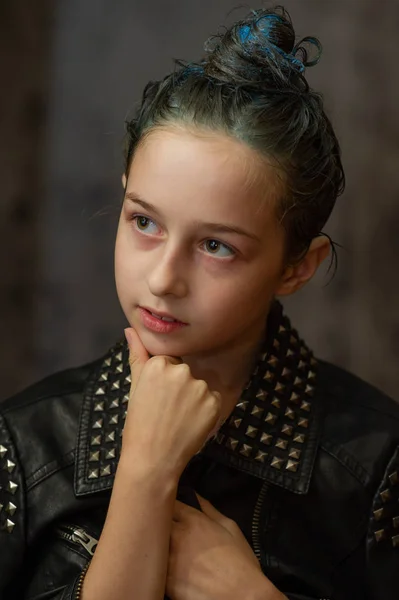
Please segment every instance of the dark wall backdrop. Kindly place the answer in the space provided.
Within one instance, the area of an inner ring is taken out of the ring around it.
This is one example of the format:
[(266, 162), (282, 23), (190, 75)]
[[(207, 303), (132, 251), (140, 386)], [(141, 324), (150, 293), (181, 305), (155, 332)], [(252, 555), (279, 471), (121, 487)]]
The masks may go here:
[[(2, 184), (0, 252), (2, 271), (0, 358), (2, 384), (0, 394), (3, 398), (50, 372), (92, 360), (122, 335), (125, 321), (118, 304), (113, 279), (113, 249), (121, 192), (123, 122), (128, 111), (136, 104), (148, 79), (160, 78), (172, 68), (172, 58), (199, 59), (206, 38), (245, 13), (246, 9), (227, 14), (239, 4), (230, 0), (171, 0), (150, 2), (94, 0), (60, 2), (15, 0), (0, 3), (0, 42), (2, 70), (0, 100), (0, 178)], [(330, 284), (325, 268), (302, 292), (285, 302), (291, 318), (318, 355), (346, 367), (399, 399), (399, 284), (397, 280), (399, 249), (399, 75), (397, 70), (399, 18), (399, 0), (285, 0), (299, 36), (318, 35), (325, 48), (320, 65), (308, 70), (308, 81), (325, 96), (326, 106), (341, 141), (348, 186), (326, 230), (340, 245), (338, 273)]]

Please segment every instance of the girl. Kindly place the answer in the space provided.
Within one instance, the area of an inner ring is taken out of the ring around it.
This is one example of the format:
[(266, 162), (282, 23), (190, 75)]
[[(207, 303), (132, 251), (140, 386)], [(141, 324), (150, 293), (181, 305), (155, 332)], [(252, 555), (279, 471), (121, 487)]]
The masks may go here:
[(347, 372), (316, 359), (285, 316), (276, 298), (293, 293), (309, 281), (330, 251), (330, 241), (321, 233), (344, 183), (339, 146), (319, 96), (306, 84), (305, 69), (318, 61), (307, 53), (312, 47), (320, 55), (320, 42), (310, 37), (295, 45), (294, 29), (284, 8), (253, 11), (215, 41), (204, 61), (187, 65), (179, 62), (174, 73), (147, 85), (136, 117), (129, 123), (123, 201), (116, 241), (115, 268), (118, 295), (128, 322), (126, 337), (97, 362), (51, 376), (3, 404), (0, 421), (0, 594), (7, 599), (159, 600), (166, 595), (173, 600), (393, 599), (399, 594), (399, 409), (393, 401)]

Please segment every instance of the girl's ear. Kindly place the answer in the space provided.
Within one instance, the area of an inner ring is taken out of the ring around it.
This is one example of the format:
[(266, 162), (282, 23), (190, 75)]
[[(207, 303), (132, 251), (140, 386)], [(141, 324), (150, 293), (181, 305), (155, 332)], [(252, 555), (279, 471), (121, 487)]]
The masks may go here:
[(126, 190), (126, 186), (127, 182), (126, 176), (124, 173), (122, 176), (122, 185), (124, 190)]
[(313, 239), (307, 252), (303, 259), (298, 263), (292, 266), (287, 266), (282, 275), (278, 287), (274, 293), (279, 296), (289, 295), (297, 291), (301, 288), (313, 277), (321, 263), (326, 259), (330, 252), (331, 247), (329, 238), (322, 236)]

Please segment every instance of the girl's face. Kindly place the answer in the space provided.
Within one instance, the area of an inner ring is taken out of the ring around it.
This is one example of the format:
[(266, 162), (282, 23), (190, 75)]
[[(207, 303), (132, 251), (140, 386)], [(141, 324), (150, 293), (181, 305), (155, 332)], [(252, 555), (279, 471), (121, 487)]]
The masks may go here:
[[(263, 330), (270, 303), (278, 287), (283, 272), (284, 230), (276, 220), (274, 208), (280, 184), (274, 169), (243, 143), (220, 134), (196, 132), (176, 127), (153, 130), (137, 149), (131, 166), (116, 239), (115, 260), (116, 285), (120, 303), (128, 321), (137, 331), (148, 352), (153, 355), (164, 354), (175, 356), (216, 356), (256, 341)], [(189, 325), (170, 333), (157, 333), (147, 328), (141, 321), (139, 306), (151, 307), (154, 312), (165, 312)], [(246, 234), (232, 230), (237, 228)]]

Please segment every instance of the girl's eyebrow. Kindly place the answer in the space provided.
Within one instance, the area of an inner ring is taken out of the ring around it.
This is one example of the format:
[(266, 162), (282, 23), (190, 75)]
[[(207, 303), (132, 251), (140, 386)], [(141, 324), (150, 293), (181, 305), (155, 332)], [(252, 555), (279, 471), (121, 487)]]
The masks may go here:
[[(215, 230), (227, 233), (234, 233), (251, 238), (260, 244), (261, 240), (255, 235), (237, 226), (230, 226), (225, 224), (204, 222), (195, 220), (193, 223), (196, 227), (201, 227)], [(144, 200), (137, 194), (133, 192), (128, 192), (125, 196), (126, 199), (141, 206), (146, 210), (151, 212), (162, 219), (162, 215), (158, 209), (152, 204)]]

